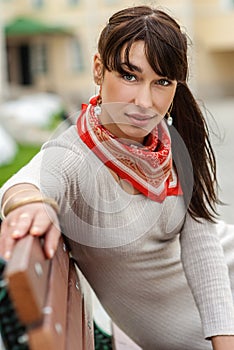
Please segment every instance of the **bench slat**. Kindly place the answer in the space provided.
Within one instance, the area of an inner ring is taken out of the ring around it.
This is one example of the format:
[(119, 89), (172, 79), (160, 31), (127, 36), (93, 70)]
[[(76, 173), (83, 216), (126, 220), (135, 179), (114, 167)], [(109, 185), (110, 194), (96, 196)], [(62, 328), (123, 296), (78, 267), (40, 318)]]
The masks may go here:
[(93, 350), (94, 348), (94, 333), (93, 320), (92, 303), (92, 299), (91, 290), (89, 285), (87, 281), (77, 266), (75, 264), (76, 268), (76, 272), (78, 276), (80, 283), (81, 290), (82, 296), (82, 332), (83, 346), (82, 350)]
[(42, 324), (32, 328), (28, 331), (30, 350), (65, 350), (66, 328), (67, 302), (67, 292), (68, 278), (69, 258), (67, 252), (64, 251), (62, 241), (61, 239), (58, 248), (52, 262), (48, 288), (48, 292), (44, 309), (44, 316)]
[(66, 346), (66, 350), (83, 350), (82, 331), (82, 308), (83, 300), (82, 302), (83, 297), (82, 295), (80, 281), (75, 269), (73, 262), (70, 260), (69, 272), (68, 285), (68, 297), (67, 320), (67, 329)]
[(47, 289), (50, 261), (46, 259), (41, 246), (40, 239), (28, 235), (17, 242), (14, 249), (12, 257), (7, 265), (4, 275), (9, 284), (8, 285), (10, 295), (14, 303), (21, 321), (26, 325), (37, 321), (42, 318), (42, 310), (44, 303)]

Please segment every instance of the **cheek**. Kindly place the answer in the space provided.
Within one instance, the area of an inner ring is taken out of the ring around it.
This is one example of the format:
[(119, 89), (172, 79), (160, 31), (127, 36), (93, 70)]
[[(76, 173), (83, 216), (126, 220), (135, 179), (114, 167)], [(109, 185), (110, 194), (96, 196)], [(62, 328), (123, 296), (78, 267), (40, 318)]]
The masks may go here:
[(103, 103), (112, 102), (131, 102), (132, 97), (133, 93), (133, 89), (130, 89), (124, 86), (124, 85), (117, 82), (112, 82), (110, 79), (103, 84), (102, 89), (102, 99)]
[(175, 95), (175, 90), (177, 89), (172, 89), (169, 91), (164, 92), (160, 93), (157, 93), (154, 98), (154, 105), (157, 110), (160, 114), (160, 115), (164, 116), (167, 112), (170, 107), (172, 102)]

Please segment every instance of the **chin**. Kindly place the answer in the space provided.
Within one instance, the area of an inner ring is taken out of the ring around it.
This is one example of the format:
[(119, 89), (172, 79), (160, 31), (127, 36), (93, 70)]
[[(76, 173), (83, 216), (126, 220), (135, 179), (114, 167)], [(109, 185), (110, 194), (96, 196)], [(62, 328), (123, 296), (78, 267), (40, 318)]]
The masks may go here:
[(126, 138), (127, 139), (139, 142), (143, 141), (146, 136), (150, 133), (150, 131), (142, 129), (135, 127), (129, 127), (127, 130), (125, 126), (125, 128), (121, 129), (123, 133), (123, 134), (122, 138)]

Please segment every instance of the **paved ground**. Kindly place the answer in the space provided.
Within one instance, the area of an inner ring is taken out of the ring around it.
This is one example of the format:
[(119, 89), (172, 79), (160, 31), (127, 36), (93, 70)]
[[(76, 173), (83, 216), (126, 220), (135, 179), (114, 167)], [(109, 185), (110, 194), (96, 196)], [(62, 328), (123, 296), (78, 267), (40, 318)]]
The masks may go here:
[[(219, 211), (221, 215), (221, 218), (225, 220), (230, 223), (234, 224), (234, 97), (232, 98), (227, 98), (220, 100), (206, 101), (206, 105), (209, 110), (212, 114), (218, 126), (220, 134), (222, 138), (220, 140), (215, 137), (212, 137), (212, 141), (215, 151), (217, 158), (217, 164), (218, 176), (220, 187), (220, 198), (228, 205), (221, 206)], [(212, 127), (217, 130), (213, 125)]]

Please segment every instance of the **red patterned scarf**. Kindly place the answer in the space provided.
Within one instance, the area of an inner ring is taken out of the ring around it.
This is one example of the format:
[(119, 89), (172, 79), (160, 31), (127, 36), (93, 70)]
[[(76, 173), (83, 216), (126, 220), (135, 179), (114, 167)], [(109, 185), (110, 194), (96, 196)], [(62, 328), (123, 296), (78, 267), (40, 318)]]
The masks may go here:
[(168, 196), (173, 195), (182, 195), (182, 191), (176, 174), (172, 166), (171, 143), (170, 137), (165, 121), (160, 122), (151, 133), (150, 137), (147, 141), (147, 146), (143, 146), (129, 145), (124, 143), (119, 139), (108, 131), (100, 122), (94, 111), (94, 106), (91, 104), (87, 105), (83, 103), (81, 114), (77, 121), (78, 134), (83, 141), (100, 159), (104, 164), (115, 172), (121, 178), (128, 181), (139, 191), (154, 201), (161, 202)]

